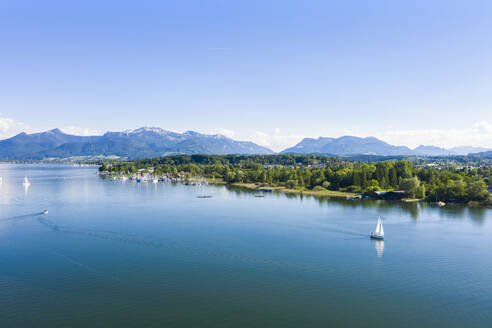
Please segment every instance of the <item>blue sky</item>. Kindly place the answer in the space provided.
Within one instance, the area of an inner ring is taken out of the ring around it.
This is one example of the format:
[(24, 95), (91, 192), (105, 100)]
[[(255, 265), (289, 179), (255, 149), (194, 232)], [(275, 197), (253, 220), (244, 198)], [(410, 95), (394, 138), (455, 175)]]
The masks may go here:
[(278, 150), (308, 136), (374, 135), (392, 143), (413, 146), (423, 143), (450, 146), (469, 144), (492, 147), (492, 1), (349, 1), (257, 1), (253, 0), (177, 1), (41, 1), (0, 1), (0, 137), (7, 137), (21, 130), (36, 131), (59, 127), (79, 134), (130, 129), (142, 126), (156, 126), (175, 131), (194, 130), (207, 133), (221, 132), (237, 139), (252, 140)]

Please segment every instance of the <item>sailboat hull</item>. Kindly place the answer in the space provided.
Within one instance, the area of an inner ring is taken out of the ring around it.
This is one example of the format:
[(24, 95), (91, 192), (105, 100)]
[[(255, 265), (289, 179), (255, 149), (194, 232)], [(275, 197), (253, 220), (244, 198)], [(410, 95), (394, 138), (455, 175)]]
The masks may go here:
[(373, 232), (370, 234), (370, 238), (373, 239), (385, 240), (384, 239), (384, 235), (377, 234)]

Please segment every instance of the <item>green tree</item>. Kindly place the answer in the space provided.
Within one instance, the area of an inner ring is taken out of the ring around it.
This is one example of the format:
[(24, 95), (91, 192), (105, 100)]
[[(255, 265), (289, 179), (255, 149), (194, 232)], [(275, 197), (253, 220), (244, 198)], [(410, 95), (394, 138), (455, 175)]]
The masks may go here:
[(486, 200), (489, 196), (486, 183), (483, 180), (479, 179), (475, 179), (469, 183), (467, 187), (467, 192), (469, 200), (482, 201)]
[(419, 188), (420, 184), (418, 177), (414, 176), (415, 177), (407, 178), (401, 178), (400, 181), (399, 185), (400, 189), (404, 190), (409, 196), (413, 198), (416, 196), (417, 190)]
[(381, 190), (381, 189), (377, 180), (373, 179), (371, 179), (368, 183), (367, 191), (372, 192)]
[(391, 187), (393, 188), (397, 188), (398, 184), (397, 170), (394, 166), (390, 168), (389, 173), (389, 182)]
[(287, 182), (286, 180), (285, 186), (286, 188), (291, 189), (295, 188), (297, 185), (297, 181), (295, 180), (288, 180)]

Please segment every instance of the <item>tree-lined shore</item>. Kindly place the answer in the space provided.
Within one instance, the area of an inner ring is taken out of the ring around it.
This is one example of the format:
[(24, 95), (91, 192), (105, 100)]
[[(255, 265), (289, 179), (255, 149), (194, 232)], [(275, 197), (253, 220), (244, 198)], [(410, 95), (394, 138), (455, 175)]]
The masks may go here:
[(313, 193), (363, 194), (370, 195), (382, 191), (405, 191), (405, 198), (433, 201), (464, 203), (491, 206), (492, 200), (488, 188), (492, 187), (492, 165), (451, 160), (422, 161), (394, 160), (371, 162), (354, 161), (335, 157), (316, 155), (286, 155), (182, 155), (131, 161), (110, 161), (102, 163), (100, 170), (115, 175), (136, 175), (150, 170), (156, 175), (181, 176), (185, 178), (193, 178), (197, 177), (211, 179), (228, 184), (247, 184), (251, 187), (269, 187), (282, 189), (286, 191)]

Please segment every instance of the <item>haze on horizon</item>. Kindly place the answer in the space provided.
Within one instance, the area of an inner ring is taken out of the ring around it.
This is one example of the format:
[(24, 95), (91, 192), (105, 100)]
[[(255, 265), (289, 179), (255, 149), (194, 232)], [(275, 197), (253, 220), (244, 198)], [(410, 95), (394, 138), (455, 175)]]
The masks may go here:
[(206, 133), (220, 133), (238, 140), (250, 140), (277, 151), (293, 145), (304, 137), (355, 135), (376, 137), (395, 145), (417, 146), (421, 144), (449, 147), (466, 145), (492, 147), (492, 20), (492, 3), (488, 1), (384, 1), (376, 2), (358, 1), (138, 1), (86, 1), (78, 3), (62, 1), (21, 1), (0, 2), (0, 50), (2, 54), (0, 88), (0, 138), (9, 137), (21, 131), (32, 132), (59, 127), (66, 132), (85, 135), (150, 126), (181, 132), (191, 130)]

